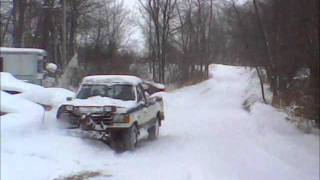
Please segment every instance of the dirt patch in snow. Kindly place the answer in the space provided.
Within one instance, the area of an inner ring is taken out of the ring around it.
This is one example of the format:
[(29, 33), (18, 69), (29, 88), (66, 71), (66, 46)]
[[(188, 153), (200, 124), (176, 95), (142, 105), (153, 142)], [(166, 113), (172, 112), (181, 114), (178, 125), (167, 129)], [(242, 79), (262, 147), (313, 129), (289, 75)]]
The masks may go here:
[(113, 175), (107, 174), (102, 174), (101, 172), (97, 171), (81, 171), (75, 174), (70, 175), (62, 177), (55, 178), (54, 180), (88, 180), (92, 178), (102, 177), (107, 178), (107, 177), (111, 177)]

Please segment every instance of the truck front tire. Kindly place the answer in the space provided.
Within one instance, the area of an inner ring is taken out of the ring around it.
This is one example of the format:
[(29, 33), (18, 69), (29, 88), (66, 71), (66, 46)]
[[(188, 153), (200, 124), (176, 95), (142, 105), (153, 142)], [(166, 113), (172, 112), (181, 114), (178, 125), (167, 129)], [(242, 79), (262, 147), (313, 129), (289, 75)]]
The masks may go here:
[(136, 125), (134, 123), (131, 127), (124, 132), (124, 136), (123, 143), (126, 151), (127, 150), (132, 150), (136, 147), (138, 140), (138, 129)]
[(112, 148), (117, 151), (120, 152), (128, 150), (132, 150), (136, 147), (138, 140), (138, 129), (136, 125), (134, 124), (129, 128), (113, 134), (114, 137), (112, 137)]

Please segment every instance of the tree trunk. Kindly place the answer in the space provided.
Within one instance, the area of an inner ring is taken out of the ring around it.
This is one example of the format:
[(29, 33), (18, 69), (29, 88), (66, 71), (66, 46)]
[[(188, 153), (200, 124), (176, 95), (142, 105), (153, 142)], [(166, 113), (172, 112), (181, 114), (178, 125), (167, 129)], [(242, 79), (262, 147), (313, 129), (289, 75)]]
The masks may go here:
[(265, 97), (264, 86), (261, 71), (260, 73), (259, 67), (256, 66), (255, 68), (257, 72), (259, 79), (261, 90), (261, 92), (263, 100), (264, 103), (267, 104), (266, 98)]
[[(235, 5), (234, 0), (232, 0), (233, 7), (236, 13), (238, 21), (238, 23), (242, 31), (243, 36), (246, 47), (249, 49), (249, 45), (247, 37), (248, 37), (247, 33), (245, 29), (241, 20), (240, 15)], [(264, 90), (263, 81), (261, 77), (261, 74), (256, 64), (255, 64), (256, 70), (259, 78), (261, 90), (261, 92), (264, 103), (266, 103), (265, 95)], [(249, 55), (251, 59), (255, 63), (257, 63), (254, 57), (251, 53), (252, 52), (248, 52), (250, 53)]]
[(15, 47), (21, 47), (22, 43), (22, 41), (24, 30), (24, 22), (25, 14), (26, 4), (26, 0), (18, 0), (18, 11), (15, 12), (18, 12), (18, 20), (17, 25), (14, 30), (15, 30)]
[(11, 19), (12, 15), (12, 13), (11, 13), (7, 20), (7, 21), (5, 25), (4, 31), (2, 32), (3, 34), (1, 36), (1, 45), (3, 41), (4, 41), (6, 33), (7, 33), (9, 23)]

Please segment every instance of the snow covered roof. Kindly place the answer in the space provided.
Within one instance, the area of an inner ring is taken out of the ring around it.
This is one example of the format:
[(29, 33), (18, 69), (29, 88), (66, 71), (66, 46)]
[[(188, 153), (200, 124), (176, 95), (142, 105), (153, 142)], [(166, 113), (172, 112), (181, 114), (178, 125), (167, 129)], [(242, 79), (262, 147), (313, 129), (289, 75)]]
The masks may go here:
[(142, 82), (143, 81), (139, 78), (135, 76), (125, 75), (94, 75), (92, 76), (88, 76), (83, 78), (82, 83), (83, 84), (96, 84), (96, 83), (100, 84), (117, 83), (127, 83), (131, 84), (136, 85)]
[(28, 48), (16, 48), (4, 47), (0, 47), (0, 53), (3, 54), (13, 54), (17, 53), (28, 54), (36, 54), (45, 56), (47, 55), (46, 51), (42, 49)]

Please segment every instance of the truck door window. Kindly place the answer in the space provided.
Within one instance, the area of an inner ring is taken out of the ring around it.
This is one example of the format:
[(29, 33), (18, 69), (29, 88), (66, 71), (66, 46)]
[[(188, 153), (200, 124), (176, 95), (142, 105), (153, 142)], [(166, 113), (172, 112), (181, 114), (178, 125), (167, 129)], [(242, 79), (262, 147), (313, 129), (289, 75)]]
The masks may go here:
[(90, 97), (100, 96), (101, 97), (109, 97), (114, 99), (118, 99), (126, 101), (131, 101), (135, 100), (135, 96), (133, 87), (134, 86), (125, 84), (105, 85), (94, 84), (92, 85), (82, 85), (77, 95), (77, 98), (82, 99), (86, 99)]
[(137, 86), (138, 101), (139, 103), (141, 101), (146, 102), (145, 95), (144, 97), (143, 91), (140, 85)]

